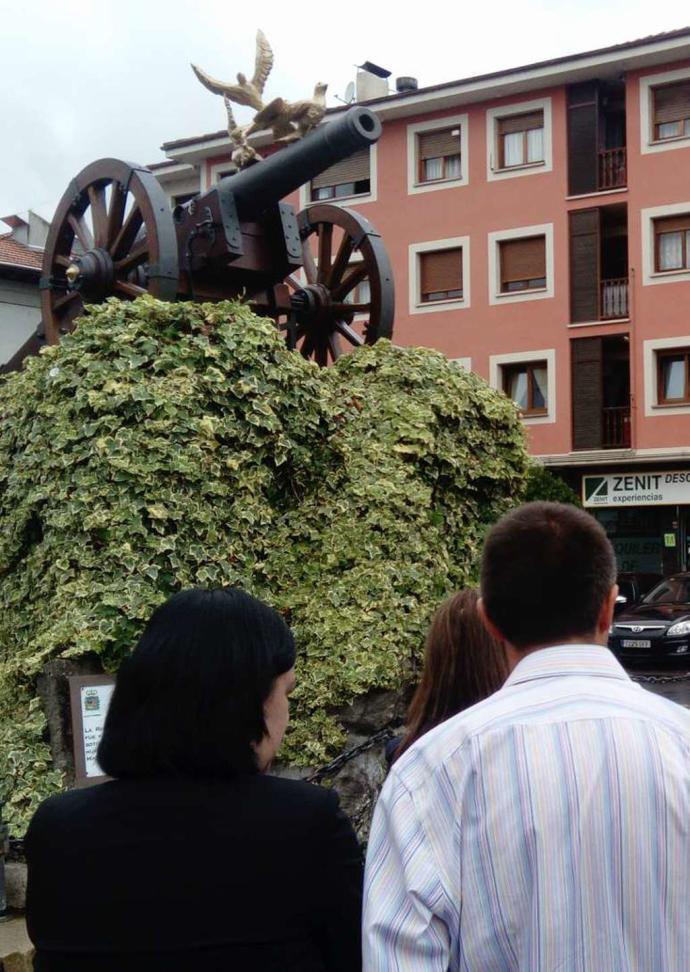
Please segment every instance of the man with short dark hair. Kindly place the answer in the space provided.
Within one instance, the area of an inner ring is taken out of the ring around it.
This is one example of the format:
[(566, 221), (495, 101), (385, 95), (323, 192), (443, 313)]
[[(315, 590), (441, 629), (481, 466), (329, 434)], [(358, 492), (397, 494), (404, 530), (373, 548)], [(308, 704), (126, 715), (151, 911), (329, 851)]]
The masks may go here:
[(532, 502), (510, 513), (492, 529), (485, 544), (481, 573), (482, 607), (487, 627), (504, 641), (512, 670), (502, 690), (426, 734), (395, 763), (379, 799), (370, 836), (365, 895), (364, 972), (668, 972), (689, 972), (690, 956), (690, 712), (635, 685), (606, 647), (616, 594), (614, 554), (602, 528), (590, 515), (571, 506)]

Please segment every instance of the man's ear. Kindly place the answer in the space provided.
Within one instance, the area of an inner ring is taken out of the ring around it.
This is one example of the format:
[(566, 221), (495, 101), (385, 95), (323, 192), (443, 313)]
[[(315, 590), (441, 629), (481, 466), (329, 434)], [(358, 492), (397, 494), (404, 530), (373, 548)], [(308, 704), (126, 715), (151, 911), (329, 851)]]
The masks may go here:
[(482, 597), (480, 596), (477, 602), (477, 611), (486, 629), (493, 638), (500, 642), (505, 642), (505, 638), (503, 635), (486, 613), (484, 602)]
[(607, 635), (613, 620), (614, 612), (616, 601), (619, 591), (619, 586), (615, 583), (609, 591), (602, 605), (597, 624), (597, 635)]

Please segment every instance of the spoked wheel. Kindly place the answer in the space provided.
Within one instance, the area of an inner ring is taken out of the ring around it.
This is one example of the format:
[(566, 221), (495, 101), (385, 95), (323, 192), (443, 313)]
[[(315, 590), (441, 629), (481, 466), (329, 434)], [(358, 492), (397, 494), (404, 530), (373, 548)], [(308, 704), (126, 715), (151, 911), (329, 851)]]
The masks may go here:
[(85, 303), (99, 302), (110, 296), (133, 299), (145, 293), (167, 300), (175, 300), (178, 284), (178, 262), (176, 236), (170, 207), (161, 187), (151, 171), (114, 159), (103, 159), (89, 165), (74, 179), (61, 199), (52, 222), (44, 254), (41, 284), (41, 304), (47, 342), (55, 345), (61, 336), (71, 330)]
[(380, 237), (368, 221), (357, 212), (331, 204), (316, 204), (299, 213), (298, 220), (303, 247), (304, 282), (292, 276), (285, 281), (291, 289), (290, 304), (291, 311), (279, 325), (285, 331), (287, 344), (323, 367), (336, 360), (345, 351), (392, 335), (394, 314), (394, 284), (389, 259)]

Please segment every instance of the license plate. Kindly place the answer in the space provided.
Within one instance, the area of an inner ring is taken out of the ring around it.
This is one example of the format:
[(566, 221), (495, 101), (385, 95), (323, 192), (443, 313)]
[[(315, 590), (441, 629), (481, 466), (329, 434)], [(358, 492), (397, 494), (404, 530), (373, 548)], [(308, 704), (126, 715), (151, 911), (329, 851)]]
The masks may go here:
[(629, 639), (623, 639), (622, 642), (622, 648), (651, 648), (651, 640)]

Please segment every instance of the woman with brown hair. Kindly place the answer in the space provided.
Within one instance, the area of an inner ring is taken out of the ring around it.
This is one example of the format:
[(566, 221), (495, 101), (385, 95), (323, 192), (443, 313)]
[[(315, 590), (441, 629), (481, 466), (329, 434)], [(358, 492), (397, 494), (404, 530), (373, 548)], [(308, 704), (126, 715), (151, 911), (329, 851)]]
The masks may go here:
[(477, 611), (479, 592), (475, 589), (467, 589), (452, 595), (438, 608), (433, 617), (426, 641), (422, 676), (408, 708), (405, 735), (400, 739), (391, 740), (387, 748), (387, 756), (392, 763), (426, 732), (447, 719), (487, 697), (500, 688), (508, 674), (508, 670), (503, 645), (488, 633)]

